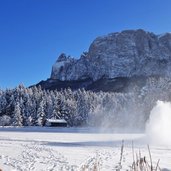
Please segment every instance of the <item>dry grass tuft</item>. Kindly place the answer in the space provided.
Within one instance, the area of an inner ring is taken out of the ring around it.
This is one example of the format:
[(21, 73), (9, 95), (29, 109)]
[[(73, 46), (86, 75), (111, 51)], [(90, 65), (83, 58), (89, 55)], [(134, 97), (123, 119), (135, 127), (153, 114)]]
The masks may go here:
[(161, 171), (160, 166), (159, 168), (159, 164), (160, 160), (159, 159), (156, 166), (153, 166), (152, 156), (151, 154), (149, 145), (147, 146), (148, 148), (149, 156), (150, 160), (150, 164), (147, 162), (149, 161), (147, 161), (145, 156), (143, 157), (141, 157), (141, 153), (139, 150), (139, 155), (140, 156), (136, 155), (136, 160), (135, 162), (134, 157), (135, 153), (134, 155), (134, 150), (133, 141), (132, 144), (133, 158), (133, 162), (130, 170), (133, 171)]

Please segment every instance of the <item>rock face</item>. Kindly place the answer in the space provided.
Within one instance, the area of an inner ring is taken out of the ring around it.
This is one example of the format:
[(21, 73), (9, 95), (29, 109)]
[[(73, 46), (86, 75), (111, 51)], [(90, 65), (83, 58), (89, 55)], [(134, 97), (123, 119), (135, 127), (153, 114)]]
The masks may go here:
[(102, 78), (112, 78), (123, 77), (146, 76), (144, 77), (153, 76), (169, 76), (169, 73), (171, 73), (171, 34), (167, 33), (162, 35), (155, 35), (154, 33), (148, 32), (140, 29), (138, 30), (126, 30), (119, 33), (112, 33), (106, 36), (96, 38), (90, 46), (88, 53), (84, 53), (79, 59), (74, 59), (62, 54), (55, 63), (52, 68), (51, 79), (57, 79), (62, 81), (81, 80), (87, 79), (89, 78), (95, 81)]

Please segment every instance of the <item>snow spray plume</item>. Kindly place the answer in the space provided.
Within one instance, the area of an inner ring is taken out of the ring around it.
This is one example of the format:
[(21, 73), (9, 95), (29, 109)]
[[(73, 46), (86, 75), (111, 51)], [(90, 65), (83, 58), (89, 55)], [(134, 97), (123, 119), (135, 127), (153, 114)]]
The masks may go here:
[(150, 114), (150, 116), (149, 120), (146, 125), (146, 133), (148, 141), (150, 141), (150, 143), (158, 145), (171, 145), (171, 103), (169, 102), (158, 101), (156, 105), (152, 110)]

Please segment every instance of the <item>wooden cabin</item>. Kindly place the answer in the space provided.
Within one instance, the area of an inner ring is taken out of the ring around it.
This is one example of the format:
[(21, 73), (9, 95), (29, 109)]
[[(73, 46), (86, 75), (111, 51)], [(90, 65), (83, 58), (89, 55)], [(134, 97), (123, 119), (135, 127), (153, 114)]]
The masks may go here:
[(67, 127), (67, 121), (64, 119), (47, 119), (46, 121), (46, 125), (50, 127)]

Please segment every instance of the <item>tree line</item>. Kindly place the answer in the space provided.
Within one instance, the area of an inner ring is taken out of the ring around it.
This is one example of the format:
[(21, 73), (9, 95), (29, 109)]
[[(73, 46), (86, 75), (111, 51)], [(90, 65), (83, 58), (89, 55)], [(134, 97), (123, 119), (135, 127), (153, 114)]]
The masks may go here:
[(131, 87), (130, 91), (125, 93), (105, 92), (97, 92), (87, 91), (83, 89), (78, 89), (77, 91), (73, 91), (69, 88), (64, 90), (59, 91), (55, 90), (54, 91), (42, 90), (40, 86), (36, 87), (27, 88), (22, 85), (20, 85), (13, 89), (0, 90), (0, 126), (46, 126), (46, 119), (65, 119), (68, 123), (69, 126), (99, 126), (108, 128), (115, 127), (143, 127), (149, 116), (150, 111), (155, 104), (157, 100), (171, 101), (171, 84), (170, 79), (166, 78), (149, 78), (147, 81), (145, 86), (140, 88), (135, 85)]

